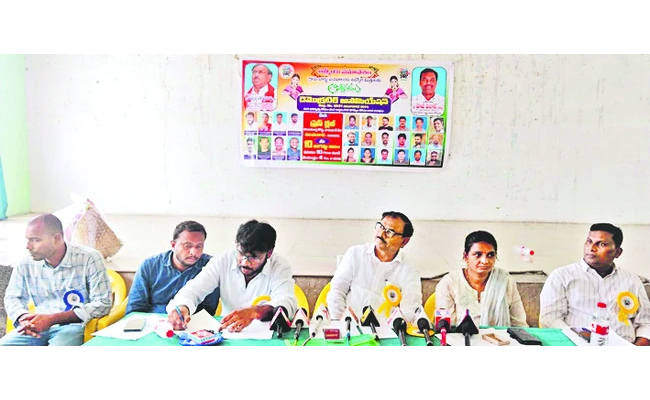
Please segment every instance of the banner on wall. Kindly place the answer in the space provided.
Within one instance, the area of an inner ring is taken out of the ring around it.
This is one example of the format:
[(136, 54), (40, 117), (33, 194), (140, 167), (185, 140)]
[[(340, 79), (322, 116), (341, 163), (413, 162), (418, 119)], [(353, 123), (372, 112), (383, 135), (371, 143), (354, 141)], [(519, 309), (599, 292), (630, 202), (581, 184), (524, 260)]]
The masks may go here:
[(453, 74), (453, 64), (426, 61), (390, 63), (307, 62), (258, 60), (242, 60), (242, 122), (240, 159), (247, 165), (268, 167), (305, 166), (344, 167), (378, 167), (441, 168), (444, 164), (447, 145), (449, 141)]

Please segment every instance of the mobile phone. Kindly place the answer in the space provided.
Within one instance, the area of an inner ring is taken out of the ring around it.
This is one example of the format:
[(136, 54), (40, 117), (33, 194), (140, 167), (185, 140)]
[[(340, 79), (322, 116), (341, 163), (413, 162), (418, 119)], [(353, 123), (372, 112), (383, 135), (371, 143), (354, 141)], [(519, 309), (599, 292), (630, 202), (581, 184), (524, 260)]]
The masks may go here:
[(145, 326), (146, 322), (146, 319), (142, 318), (132, 318), (127, 321), (127, 322), (124, 327), (124, 332), (138, 332), (143, 330)]
[(591, 331), (587, 330), (583, 328), (572, 327), (571, 330), (573, 331), (579, 336), (583, 339), (588, 342), (590, 342), (590, 339)]
[(542, 342), (535, 336), (531, 334), (523, 328), (510, 327), (506, 330), (509, 335), (520, 343), (526, 345), (542, 345)]

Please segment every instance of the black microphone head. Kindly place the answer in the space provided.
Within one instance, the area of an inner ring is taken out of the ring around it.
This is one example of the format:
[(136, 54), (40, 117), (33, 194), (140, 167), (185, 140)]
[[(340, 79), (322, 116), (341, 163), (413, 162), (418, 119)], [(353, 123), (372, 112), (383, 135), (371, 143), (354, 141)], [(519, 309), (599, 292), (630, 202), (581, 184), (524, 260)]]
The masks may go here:
[(303, 327), (307, 322), (307, 317), (306, 310), (303, 308), (299, 308), (294, 316), (292, 323), (292, 325), (297, 325), (295, 324), (301, 323)]
[(440, 319), (438, 322), (438, 323), (435, 328), (436, 333), (440, 333), (444, 328), (447, 332), (450, 332), (451, 328), (450, 324), (448, 323), (450, 322), (445, 319)]
[(396, 317), (393, 321), (392, 326), (393, 324), (393, 330), (398, 331), (407, 329), (406, 328), (406, 322), (403, 318), (399, 317)]
[(424, 331), (427, 331), (431, 329), (431, 325), (428, 319), (422, 317), (417, 320), (417, 326), (421, 333), (424, 333)]

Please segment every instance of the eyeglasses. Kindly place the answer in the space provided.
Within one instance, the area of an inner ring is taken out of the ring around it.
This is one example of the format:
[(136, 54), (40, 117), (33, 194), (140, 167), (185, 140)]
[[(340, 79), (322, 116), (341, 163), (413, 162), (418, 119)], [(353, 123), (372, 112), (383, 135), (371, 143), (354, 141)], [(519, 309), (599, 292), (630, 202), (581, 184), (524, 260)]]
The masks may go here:
[(375, 227), (377, 231), (384, 231), (387, 238), (390, 238), (394, 236), (394, 235), (398, 235), (403, 236), (403, 232), (401, 233), (397, 232), (392, 229), (388, 228), (388, 229), (380, 222), (376, 222), (376, 223)]
[(251, 254), (245, 255), (238, 247), (235, 251), (236, 256), (242, 260), (243, 261), (247, 261), (251, 263), (257, 263), (263, 261), (264, 257), (266, 253), (263, 253), (259, 255), (255, 256)]

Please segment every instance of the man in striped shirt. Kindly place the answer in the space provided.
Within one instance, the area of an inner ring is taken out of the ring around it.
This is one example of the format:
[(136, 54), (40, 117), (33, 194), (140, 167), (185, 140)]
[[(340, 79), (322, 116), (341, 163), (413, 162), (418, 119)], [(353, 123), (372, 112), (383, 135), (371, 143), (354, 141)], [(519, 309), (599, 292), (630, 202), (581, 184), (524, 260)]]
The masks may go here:
[[(93, 318), (102, 317), (110, 312), (111, 302), (111, 286), (101, 254), (96, 250), (76, 244), (69, 244), (64, 241), (61, 221), (54, 215), (48, 214), (38, 216), (29, 222), (26, 230), (27, 248), (31, 256), (24, 259), (13, 271), (5, 295), (4, 301), (8, 317), (14, 321), (16, 329), (0, 339), (0, 345), (81, 345), (83, 341), (85, 324)], [(30, 299), (34, 303), (36, 312), (32, 313), (27, 309)]]
[[(592, 225), (584, 246), (584, 257), (580, 262), (568, 265), (552, 271), (545, 283), (540, 296), (540, 326), (545, 327), (589, 327), (597, 302), (605, 302), (610, 314), (610, 327), (620, 336), (637, 345), (650, 346), (650, 301), (641, 281), (636, 274), (626, 271), (615, 265), (614, 260), (624, 252), (621, 247), (623, 236), (621, 229), (609, 223), (599, 223)], [(632, 314), (621, 313), (621, 307), (618, 303), (619, 295), (627, 291), (637, 298), (638, 309)], [(625, 315), (624, 321), (619, 320), (619, 315)]]

